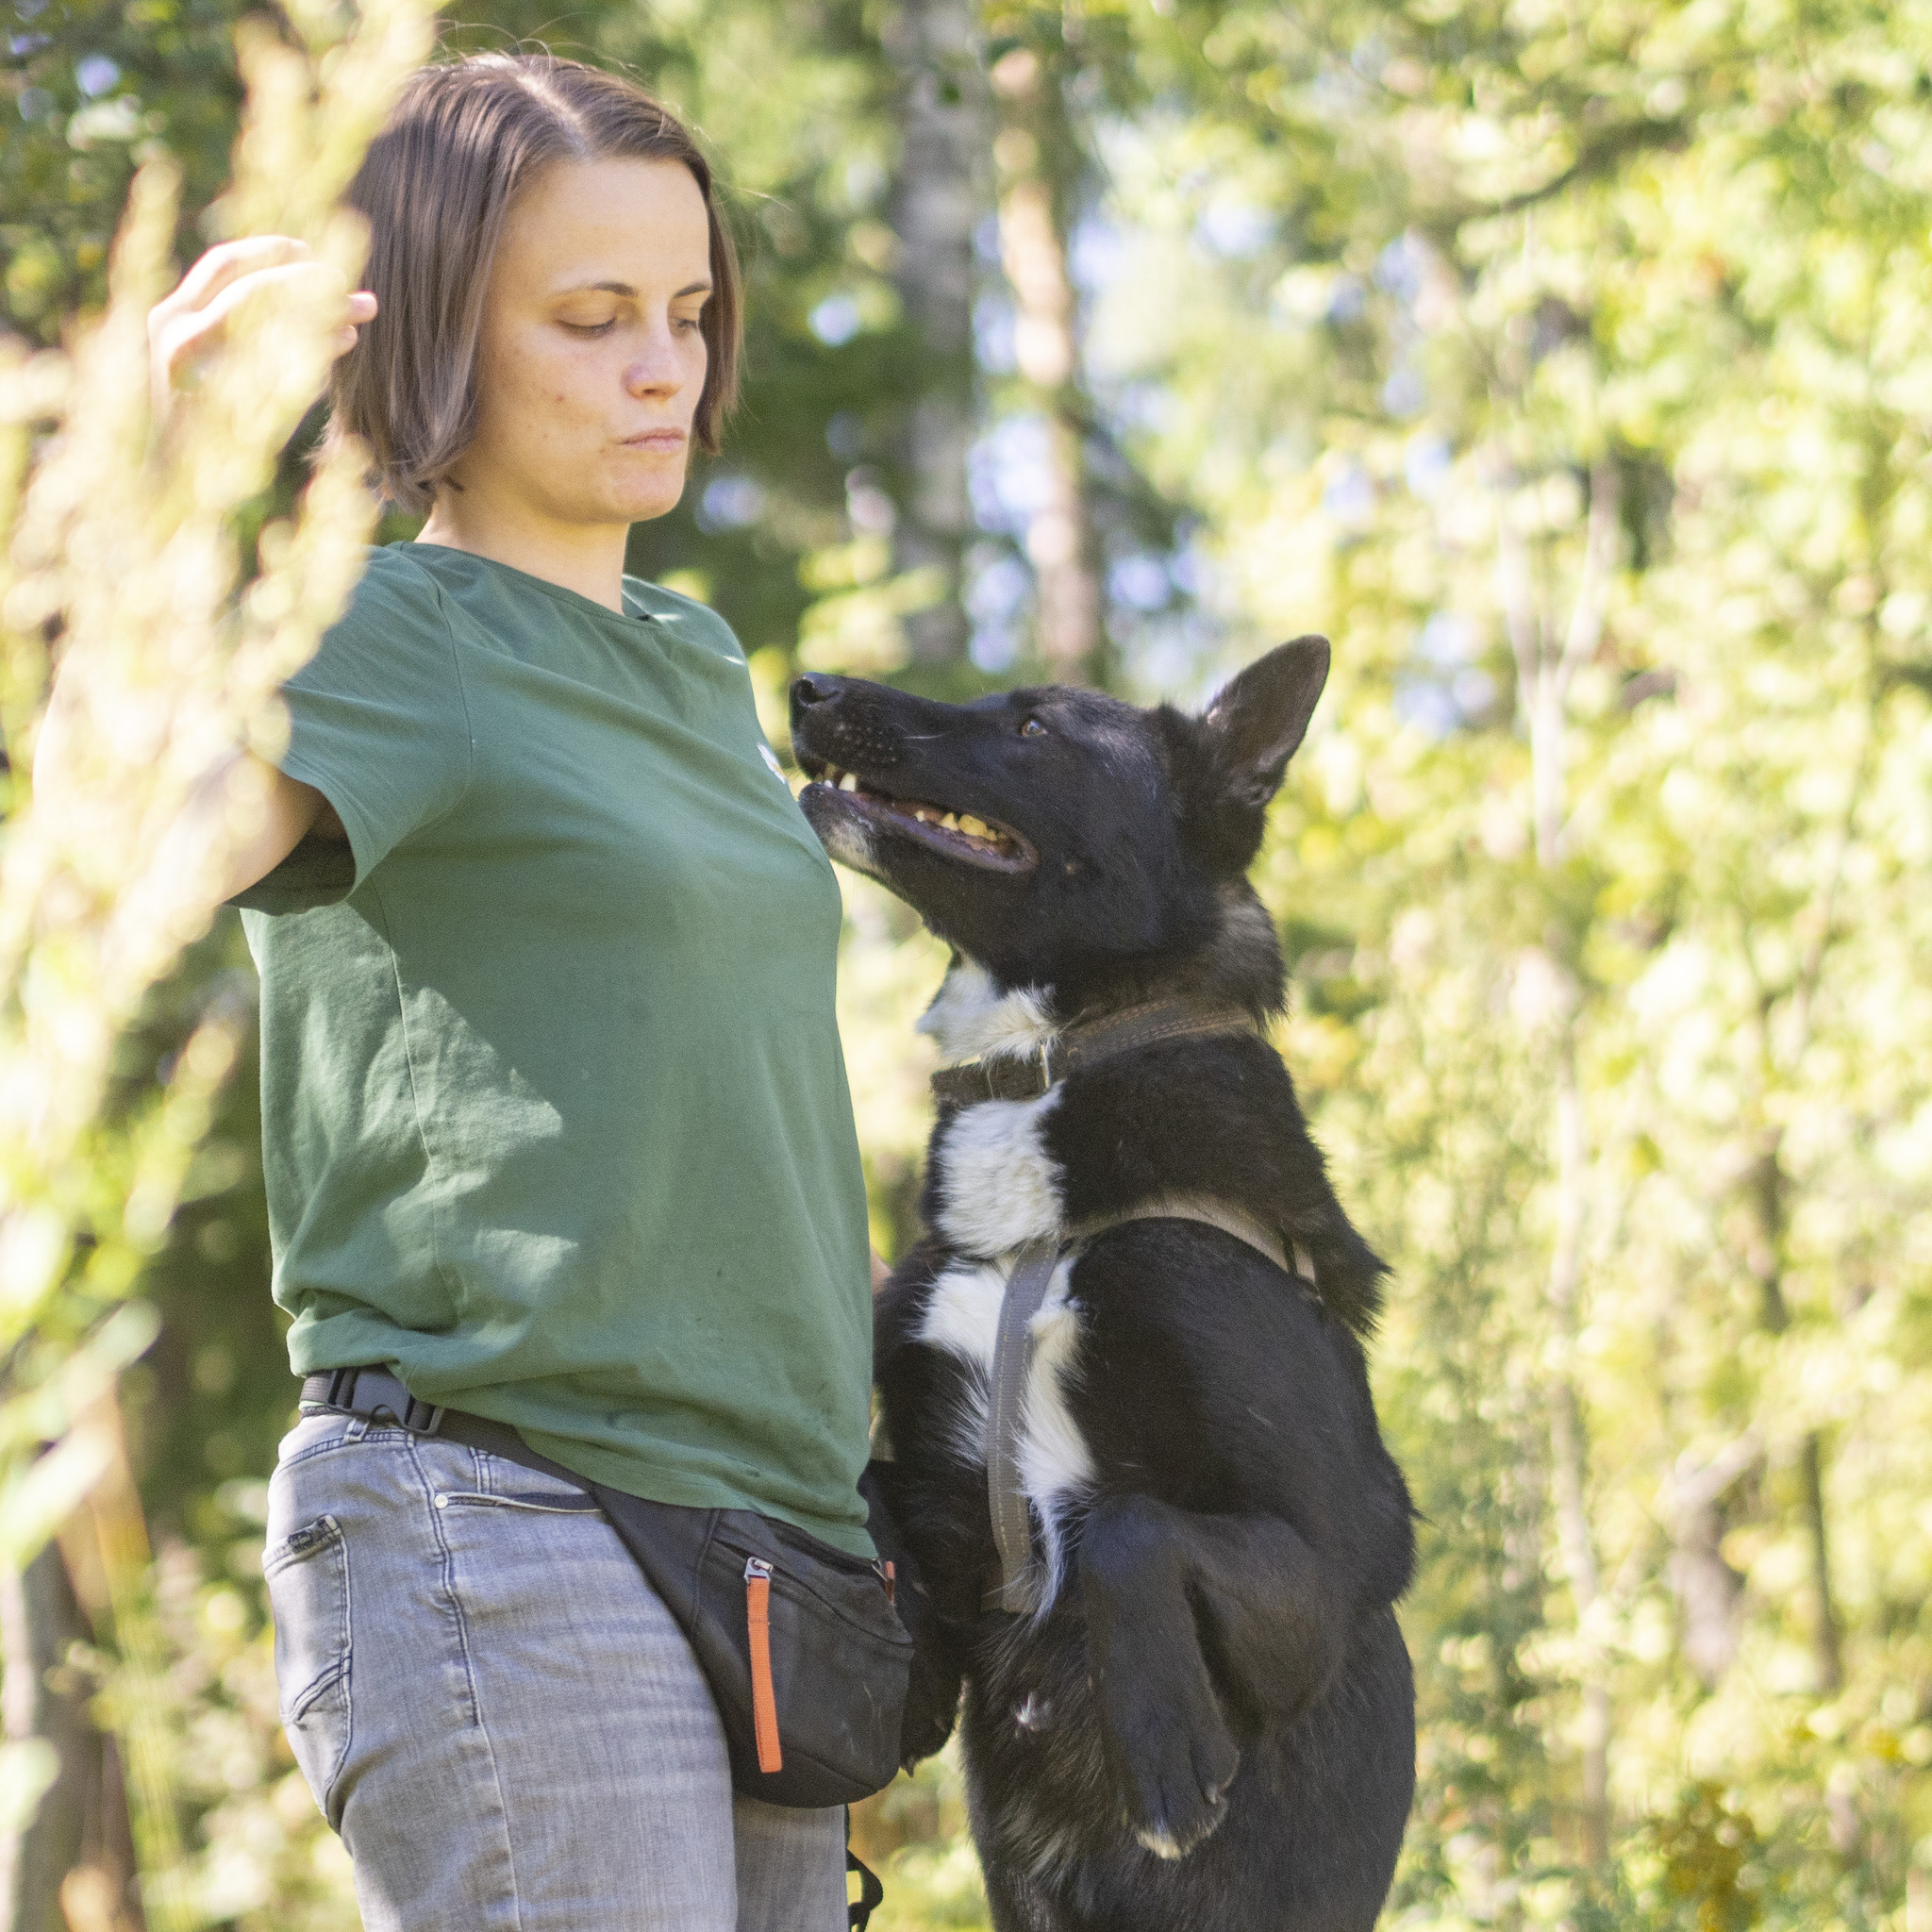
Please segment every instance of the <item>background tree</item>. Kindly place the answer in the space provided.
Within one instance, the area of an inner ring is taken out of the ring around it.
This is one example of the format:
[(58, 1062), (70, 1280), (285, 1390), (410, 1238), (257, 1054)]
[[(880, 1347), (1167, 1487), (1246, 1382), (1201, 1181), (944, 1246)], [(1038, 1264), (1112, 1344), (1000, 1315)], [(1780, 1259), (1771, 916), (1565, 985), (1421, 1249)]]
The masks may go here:
[(905, 483), (896, 519), (893, 566), (900, 574), (932, 573), (933, 600), (905, 614), (908, 658), (914, 664), (957, 664), (966, 654), (970, 628), (963, 602), (967, 551), (974, 535), (969, 468), (974, 424), (974, 310), (977, 278), (974, 244), (980, 210), (988, 116), (978, 24), (971, 0), (909, 0), (885, 26), (883, 41), (898, 70), (900, 147), (891, 210), (896, 283), (907, 320), (918, 335), (924, 382), (901, 430), (899, 468)]

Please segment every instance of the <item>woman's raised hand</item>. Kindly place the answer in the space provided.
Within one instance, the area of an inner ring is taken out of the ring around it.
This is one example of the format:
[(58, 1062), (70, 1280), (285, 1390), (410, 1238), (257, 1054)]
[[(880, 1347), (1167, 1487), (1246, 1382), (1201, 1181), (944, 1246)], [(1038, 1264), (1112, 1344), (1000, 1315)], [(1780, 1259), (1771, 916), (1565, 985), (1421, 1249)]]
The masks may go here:
[(201, 256), (177, 287), (149, 311), (148, 327), (156, 404), (161, 409), (194, 361), (220, 341), (232, 312), (253, 295), (275, 284), (291, 285), (323, 308), (341, 316), (333, 344), (338, 357), (356, 345), (358, 325), (371, 322), (376, 311), (376, 298), (367, 291), (350, 291), (339, 271), (315, 259), (308, 244), (287, 237), (260, 236), (218, 244)]

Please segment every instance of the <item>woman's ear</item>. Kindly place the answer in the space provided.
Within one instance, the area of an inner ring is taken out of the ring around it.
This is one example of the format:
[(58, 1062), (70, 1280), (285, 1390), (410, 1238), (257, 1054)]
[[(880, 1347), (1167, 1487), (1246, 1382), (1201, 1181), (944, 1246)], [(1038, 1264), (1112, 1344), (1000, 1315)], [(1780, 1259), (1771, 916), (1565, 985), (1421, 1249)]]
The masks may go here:
[(1325, 638), (1310, 634), (1283, 644), (1244, 668), (1214, 699), (1201, 720), (1233, 804), (1251, 808), (1265, 807), (1278, 790), (1288, 762), (1302, 741), (1330, 667), (1330, 647)]

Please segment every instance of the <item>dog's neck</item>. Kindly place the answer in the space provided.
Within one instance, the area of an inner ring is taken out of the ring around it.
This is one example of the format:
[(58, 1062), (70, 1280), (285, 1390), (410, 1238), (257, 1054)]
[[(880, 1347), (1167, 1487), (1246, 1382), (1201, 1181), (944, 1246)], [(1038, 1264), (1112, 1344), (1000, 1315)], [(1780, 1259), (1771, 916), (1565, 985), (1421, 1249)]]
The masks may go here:
[(1243, 1007), (1259, 1019), (1278, 1009), (1283, 998), (1283, 968), (1272, 922), (1245, 885), (1225, 891), (1221, 930), (1208, 947), (1182, 961), (1124, 966), (1100, 997), (1084, 999), (1075, 1014), (1058, 988), (1039, 984), (1004, 988), (980, 962), (958, 954), (928, 1009), (916, 1024), (938, 1043), (942, 1066), (958, 1065), (976, 1059), (1032, 1058), (1075, 1019), (1090, 1020), (1149, 1001), (1169, 998)]
[(934, 1000), (917, 1024), (917, 1029), (936, 1040), (943, 1065), (955, 1065), (981, 1058), (1031, 1058), (1054, 1040), (1064, 1022), (1055, 1015), (1051, 990), (1038, 986), (1002, 991), (988, 971), (976, 961), (958, 955), (950, 967)]

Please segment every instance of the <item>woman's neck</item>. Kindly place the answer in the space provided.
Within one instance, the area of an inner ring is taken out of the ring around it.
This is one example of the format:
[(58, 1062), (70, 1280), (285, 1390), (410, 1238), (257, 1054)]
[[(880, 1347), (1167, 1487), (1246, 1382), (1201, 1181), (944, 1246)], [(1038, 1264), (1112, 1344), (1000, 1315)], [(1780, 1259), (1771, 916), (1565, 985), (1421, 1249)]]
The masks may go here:
[(448, 547), (496, 561), (574, 591), (618, 613), (624, 610), (622, 588), (627, 525), (554, 525), (501, 514), (478, 492), (441, 490), (416, 541)]

